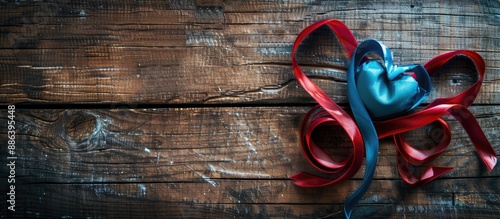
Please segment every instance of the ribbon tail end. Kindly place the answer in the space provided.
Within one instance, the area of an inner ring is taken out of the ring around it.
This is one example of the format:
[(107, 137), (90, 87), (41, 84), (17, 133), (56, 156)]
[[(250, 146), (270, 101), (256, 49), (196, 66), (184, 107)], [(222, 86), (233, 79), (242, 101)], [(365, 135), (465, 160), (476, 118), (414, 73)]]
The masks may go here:
[(347, 206), (344, 207), (345, 217), (348, 219), (352, 218), (351, 217), (352, 211), (352, 207), (351, 209), (347, 209)]
[(494, 155), (492, 155), (486, 159), (483, 160), (485, 164), (491, 173), (492, 170), (493, 172), (493, 170), (497, 163), (497, 157), (495, 153)]
[(338, 181), (335, 180), (322, 177), (310, 174), (303, 172), (301, 172), (291, 176), (290, 179), (292, 179), (295, 185), (305, 188), (320, 187), (322, 187), (330, 185)]
[(433, 166), (429, 166), (424, 172), (422, 176), (421, 177), (421, 184), (418, 185), (421, 186), (426, 184), (443, 175), (449, 172), (454, 168), (452, 167), (447, 167)]

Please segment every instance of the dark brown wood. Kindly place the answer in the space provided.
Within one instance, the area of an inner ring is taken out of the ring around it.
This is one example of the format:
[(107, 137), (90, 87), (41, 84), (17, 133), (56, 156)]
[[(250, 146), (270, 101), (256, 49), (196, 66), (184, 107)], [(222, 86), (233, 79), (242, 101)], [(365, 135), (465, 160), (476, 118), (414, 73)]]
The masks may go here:
[[(359, 41), (369, 38), (378, 39), (393, 50), (396, 64), (423, 63), (446, 50), (471, 49), (481, 54), (486, 62), (486, 75), (480, 94), (471, 109), (497, 152), (500, 144), (498, 125), (500, 106), (500, 53), (499, 46), (500, 4), (494, 0), (424, 1), (369, 0), (349, 1), (187, 0), (174, 0), (20, 1), (0, 1), (0, 143), (0, 194), (9, 193), (7, 135), (7, 104), (16, 104), (16, 212), (9, 211), (7, 201), (0, 201), (0, 218), (344, 218), (343, 202), (361, 184), (364, 166), (352, 179), (326, 188), (304, 189), (295, 186), (288, 177), (301, 170), (319, 174), (304, 158), (300, 146), (299, 123), (314, 102), (295, 80), (291, 67), (291, 49), (296, 36), (306, 26), (320, 19), (331, 18), (340, 19), (350, 27)], [(490, 172), (480, 160), (460, 124), (450, 117), (445, 117), (453, 131), (452, 144), (432, 165), (453, 166), (454, 170), (428, 185), (417, 188), (410, 187), (401, 180), (397, 171), (396, 151), (391, 139), (382, 139), (374, 182), (355, 209), (353, 218), (497, 218), (500, 211), (499, 168)], [(348, 59), (328, 28), (321, 28), (305, 41), (296, 54), (306, 73), (338, 103), (347, 106), (345, 73)], [(467, 58), (457, 57), (432, 79), (434, 89), (427, 102), (460, 92), (476, 81), (475, 67)], [(346, 158), (353, 150), (343, 130), (325, 128), (317, 131), (312, 137), (337, 159)], [(431, 125), (405, 134), (411, 143), (424, 148), (438, 141), (430, 135), (437, 129)]]
[[(278, 181), (253, 181), (251, 185), (249, 181), (239, 182), (224, 180), (217, 188), (205, 183), (165, 183), (97, 184), (60, 184), (26, 185), (27, 191), (21, 190), (21, 206), (28, 206), (25, 210), (38, 209), (37, 213), (30, 211), (31, 216), (48, 217), (61, 217), (73, 215), (93, 217), (103, 216), (108, 217), (186, 217), (190, 218), (221, 217), (253, 218), (284, 217), (298, 218), (299, 217), (318, 218), (330, 215), (343, 218), (343, 209), (344, 193), (337, 193), (339, 189), (329, 189), (300, 191), (288, 182)], [(406, 217), (437, 217), (466, 218), (466, 214), (478, 217), (495, 217), (494, 213), (500, 210), (496, 204), (500, 198), (499, 194), (473, 192), (476, 199), (471, 202), (463, 201), (470, 193), (442, 192), (434, 193), (427, 188), (439, 186), (444, 189), (453, 187), (452, 183), (442, 184), (440, 180), (436, 185), (410, 191), (402, 182), (380, 180), (375, 182), (373, 186), (382, 187), (386, 185), (387, 189), (386, 193), (375, 194), (370, 191), (354, 212), (353, 217), (397, 218), (406, 215)], [(455, 180), (459, 187), (476, 181), (492, 184), (494, 179), (478, 180)], [(498, 187), (487, 187), (482, 184), (478, 184), (481, 188), (498, 191)], [(196, 196), (185, 196), (186, 190)], [(287, 203), (282, 200), (290, 200), (294, 203)], [(313, 199), (320, 196), (320, 200)], [(485, 200), (492, 201), (487, 204)]]
[[(287, 178), (296, 172), (305, 171), (317, 172), (304, 160), (298, 141), (298, 123), (309, 107), (244, 107), (240, 108), (216, 107), (199, 108), (92, 110), (18, 110), (16, 115), (18, 126), (18, 154), (23, 157), (17, 163), (18, 191), (25, 216), (37, 211), (42, 217), (61, 217), (66, 214), (83, 216), (102, 215), (117, 217), (123, 214), (122, 205), (114, 208), (113, 204), (137, 205), (149, 207), (125, 210), (132, 215), (163, 215), (174, 216), (185, 210), (170, 212), (175, 207), (186, 205), (216, 215), (222, 208), (239, 217), (264, 216), (293, 217), (331, 214), (341, 210), (344, 200), (361, 182), (363, 169), (351, 180), (327, 188), (299, 189)], [(396, 217), (403, 213), (410, 215), (420, 211), (428, 215), (440, 215), (443, 211), (474, 212), (478, 216), (490, 216), (492, 211), (499, 210), (500, 191), (498, 185), (498, 168), (491, 172), (481, 163), (465, 133), (456, 121), (450, 120), (454, 135), (451, 146), (433, 165), (452, 165), (455, 170), (429, 185), (419, 188), (410, 188), (399, 178), (396, 167), (396, 151), (392, 142), (388, 139), (382, 140), (379, 163), (372, 187), (361, 203), (362, 209), (355, 214), (359, 216)], [(497, 126), (494, 121), (498, 118), (498, 106), (471, 107), (494, 146), (498, 144), (498, 138), (491, 136)], [(350, 144), (341, 130), (324, 130), (314, 137), (328, 146), (338, 146), (337, 153), (348, 155)], [(406, 134), (409, 141), (421, 146), (434, 141), (429, 136), (432, 126)], [(47, 210), (43, 207), (54, 203), (68, 210)], [(77, 212), (80, 203), (86, 212)], [(422, 209), (412, 213), (403, 209)], [(101, 205), (99, 200), (106, 200), (109, 204)], [(6, 124), (8, 119), (2, 118), (0, 124)], [(168, 208), (158, 207), (161, 202)], [(300, 211), (302, 205), (309, 206)], [(3, 156), (1, 162), (7, 162)]]
[[(474, 3), (467, 1), (446, 1), (439, 4), (407, 1), (403, 3), (390, 0), (379, 4), (368, 1), (345, 1), (309, 3), (300, 1), (275, 3), (267, 1), (236, 1), (232, 2), (182, 1), (169, 2), (159, 1), (135, 2), (131, 1), (53, 2), (24, 1), (18, 4), (2, 2), (0, 46), (0, 79), (0, 103), (26, 102), (33, 103), (224, 103), (246, 103), (250, 102), (277, 103), (313, 102), (294, 79), (290, 63), (291, 46), (297, 34), (307, 25), (319, 19), (332, 18), (343, 20), (353, 31), (360, 41), (370, 37), (378, 39), (394, 50), (396, 63), (423, 63), (441, 52), (458, 49), (470, 49), (478, 51), (486, 60), (487, 76), (477, 103), (491, 104), (499, 103), (498, 86), (500, 53), (496, 49), (498, 40), (498, 6), (492, 1), (481, 1)], [(303, 46), (298, 55), (304, 64), (310, 65), (308, 74), (318, 77), (316, 81), (338, 102), (345, 102), (345, 68), (347, 60), (334, 37), (325, 27)], [(434, 97), (456, 92), (457, 85), (475, 81), (470, 64), (468, 69), (457, 74), (445, 74), (439, 80), (444, 90), (438, 89)]]
[[(18, 110), (16, 117), (18, 125), (18, 143), (24, 146), (17, 149), (18, 153), (31, 158), (25, 161), (25, 168), (37, 168), (44, 177), (35, 172), (31, 173), (29, 182), (44, 181), (44, 178), (52, 178), (60, 183), (93, 182), (90, 177), (100, 173), (101, 182), (129, 182), (136, 179), (138, 173), (148, 173), (140, 176), (141, 181), (152, 182), (196, 180), (206, 178), (244, 178), (283, 179), (302, 170), (313, 170), (302, 156), (299, 140), (298, 126), (301, 119), (310, 107), (272, 107), (214, 108), (204, 107), (202, 108), (91, 110)], [(446, 176), (455, 178), (493, 176), (498, 173), (496, 168), (492, 173), (470, 170), (486, 168), (478, 160), (475, 150), (465, 132), (457, 122), (450, 118), (449, 122), (453, 132), (453, 137), (451, 145), (439, 160), (435, 161), (434, 165), (451, 165), (458, 168)], [(320, 130), (316, 137), (319, 144), (325, 145), (332, 154), (340, 153), (342, 158), (350, 154), (351, 144), (341, 128)], [(391, 139), (382, 139), (381, 143), (379, 169), (375, 178), (386, 179), (399, 179), (396, 169), (396, 150)], [(489, 113), (500, 111), (498, 106), (484, 106), (472, 108), (484, 130), (493, 145), (500, 144), (499, 139), (494, 136), (497, 125), (494, 121), (499, 115)], [(434, 129), (430, 126), (407, 134), (409, 142), (421, 147), (428, 147), (440, 139), (431, 139), (430, 134)], [(8, 120), (1, 118), (2, 124), (6, 124)], [(361, 179), (361, 174), (354, 178)]]

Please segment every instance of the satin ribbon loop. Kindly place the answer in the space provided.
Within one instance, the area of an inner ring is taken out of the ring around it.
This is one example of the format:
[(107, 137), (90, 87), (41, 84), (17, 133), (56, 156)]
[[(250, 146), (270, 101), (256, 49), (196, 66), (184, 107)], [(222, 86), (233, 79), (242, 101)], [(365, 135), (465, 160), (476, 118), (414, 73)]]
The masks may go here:
[(393, 135), (397, 150), (400, 155), (409, 163), (416, 166), (420, 166), (431, 162), (441, 155), (449, 145), (451, 141), (451, 131), (448, 125), (443, 119), (439, 118), (435, 121), (438, 122), (440, 126), (437, 130), (440, 130), (438, 134), (442, 134), (441, 141), (427, 149), (419, 149), (415, 148), (408, 144), (403, 134)]
[[(350, 57), (357, 45), (357, 42), (348, 28), (341, 22), (337, 20), (321, 20), (305, 28), (298, 36), (292, 49), (292, 64), (295, 76), (300, 85), (318, 102), (319, 106), (314, 108), (306, 114), (301, 126), (302, 146), (304, 154), (308, 161), (315, 167), (323, 172), (339, 175), (333, 179), (318, 176), (306, 173), (299, 173), (290, 177), (296, 185), (303, 187), (314, 187), (325, 186), (348, 179), (355, 175), (363, 163), (364, 147), (362, 136), (353, 119), (321, 90), (318, 86), (307, 77), (296, 61), (295, 54), (300, 44), (308, 35), (321, 26), (326, 24), (336, 33), (341, 44)], [(346, 132), (352, 142), (354, 150), (352, 155), (346, 160), (340, 163), (336, 162), (325, 152), (312, 141), (310, 137), (315, 128), (327, 124), (331, 124), (340, 125)]]
[[(458, 50), (441, 54), (430, 60), (424, 65), (430, 76), (434, 74), (444, 65), (457, 56), (465, 56), (469, 58), (476, 67), (479, 78), (473, 85), (453, 97), (437, 98), (421, 111), (416, 113), (414, 119), (422, 123), (417, 127), (405, 122), (401, 123), (402, 119), (407, 121), (410, 118), (401, 118), (392, 122), (392, 124), (388, 124), (387, 128), (383, 128), (385, 124), (380, 124), (377, 128), (379, 135), (386, 136), (384, 130), (389, 129), (396, 123), (401, 124), (405, 124), (411, 131), (412, 127), (417, 128), (434, 121), (438, 121), (441, 125), (441, 130), (445, 141), (440, 143), (430, 150), (418, 150), (410, 146), (401, 134), (394, 135), (394, 141), (399, 153), (398, 159), (404, 158), (405, 162), (398, 162), (398, 170), (403, 180), (408, 184), (414, 186), (421, 186), (450, 171), (452, 167), (441, 167), (429, 166), (422, 176), (429, 176), (423, 178), (415, 177), (406, 167), (410, 165), (419, 166), (426, 165), (439, 156), (446, 148), (449, 144), (451, 137), (448, 124), (436, 115), (451, 114), (457, 119), (468, 134), (476, 150), (486, 167), (491, 171), (496, 164), (497, 160), (497, 156), (474, 117), (466, 107), (472, 104), (478, 93), (484, 77), (485, 69), (485, 63), (481, 56), (476, 52), (467, 50)], [(425, 115), (429, 112), (433, 113), (437, 116), (430, 118)], [(445, 104), (455, 104), (452, 108)], [(393, 131), (402, 127), (392, 127)]]
[(450, 97), (446, 97), (438, 98), (431, 102), (426, 108), (429, 108), (441, 104), (460, 104), (466, 107), (470, 106), (474, 101), (479, 93), (484, 78), (485, 72), (485, 63), (482, 57), (476, 52), (468, 50), (455, 50), (457, 51), (452, 51), (441, 54), (435, 57), (424, 64), (424, 68), (425, 68), (431, 77), (434, 74), (444, 65), (450, 61), (457, 56), (465, 56), (469, 58), (473, 63), (477, 69), (478, 79), (475, 83), (465, 90), (454, 96)]
[(435, 145), (428, 149), (416, 149), (406, 142), (403, 134), (392, 135), (398, 151), (398, 171), (401, 177), (408, 185), (415, 186), (421, 186), (432, 181), (437, 178), (449, 172), (454, 168), (450, 167), (428, 166), (421, 175), (420, 177), (415, 177), (410, 168), (410, 164), (416, 166), (421, 166), (431, 162), (442, 154), (451, 142), (451, 131), (448, 124), (442, 119), (438, 118), (436, 121), (440, 126), (439, 130), (443, 131), (437, 134), (442, 136), (441, 140)]

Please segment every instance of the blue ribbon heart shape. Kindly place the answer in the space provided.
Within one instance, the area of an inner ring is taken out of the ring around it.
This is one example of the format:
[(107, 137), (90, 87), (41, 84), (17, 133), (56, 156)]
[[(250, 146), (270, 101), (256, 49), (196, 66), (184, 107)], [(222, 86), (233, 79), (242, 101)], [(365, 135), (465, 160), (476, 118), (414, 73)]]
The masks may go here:
[[(368, 61), (356, 68), (355, 78), (357, 89), (360, 95), (362, 101), (372, 119), (377, 120), (384, 119), (406, 113), (414, 108), (427, 98), (431, 90), (430, 78), (427, 72), (422, 65), (411, 65), (397, 66), (392, 64), (392, 54), (390, 50), (382, 44), (375, 40), (367, 40), (359, 45), (356, 55), (359, 57), (360, 53), (374, 53), (380, 56), (382, 63), (375, 60)], [(354, 68), (360, 64), (355, 63)]]

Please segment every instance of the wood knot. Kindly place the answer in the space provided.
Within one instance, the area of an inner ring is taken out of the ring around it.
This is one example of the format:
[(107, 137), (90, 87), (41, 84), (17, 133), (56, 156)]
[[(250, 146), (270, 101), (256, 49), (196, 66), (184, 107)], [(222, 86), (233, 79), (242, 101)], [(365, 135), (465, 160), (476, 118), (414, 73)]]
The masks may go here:
[(73, 115), (66, 115), (68, 116), (66, 120), (63, 125), (66, 131), (66, 133), (72, 140), (79, 141), (83, 140), (88, 139), (94, 130), (96, 126), (96, 117), (92, 115), (86, 114), (80, 111), (73, 113), (68, 113)]
[(68, 142), (71, 150), (81, 151), (90, 150), (94, 149), (100, 145), (104, 138), (102, 127), (102, 122), (99, 117), (93, 114), (81, 111), (67, 111), (64, 116), (63, 121), (63, 126), (65, 133), (67, 142)]

